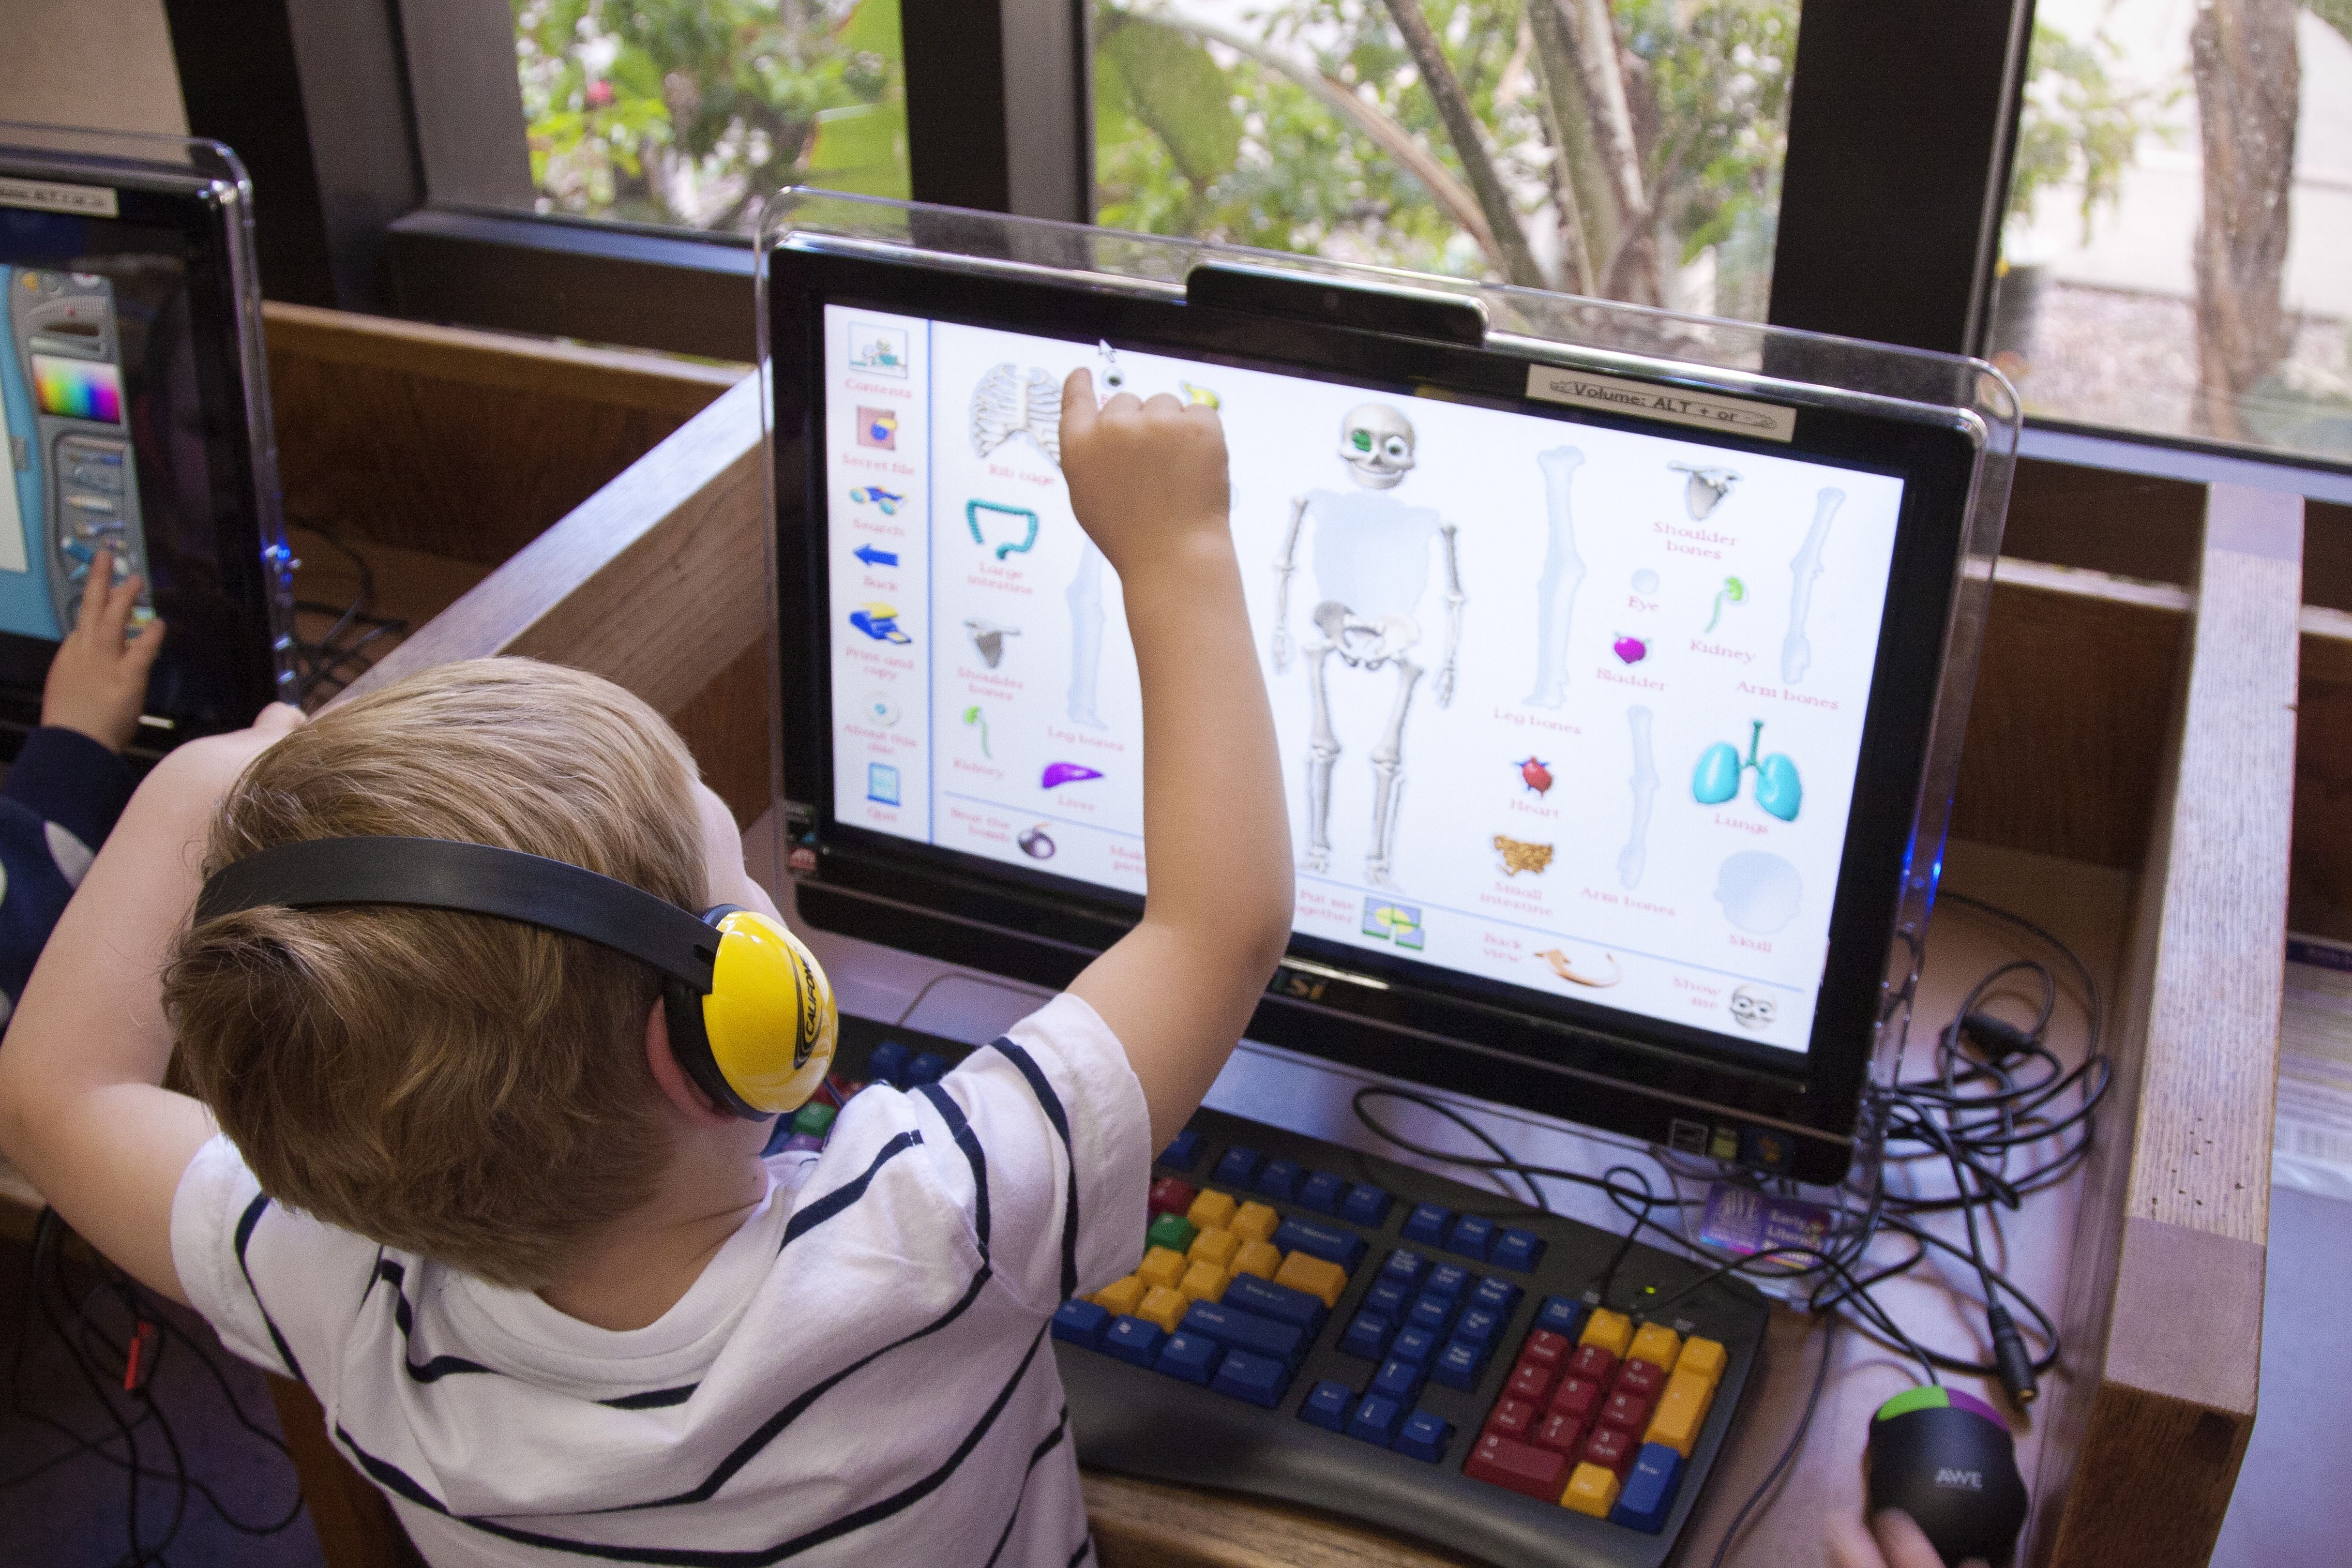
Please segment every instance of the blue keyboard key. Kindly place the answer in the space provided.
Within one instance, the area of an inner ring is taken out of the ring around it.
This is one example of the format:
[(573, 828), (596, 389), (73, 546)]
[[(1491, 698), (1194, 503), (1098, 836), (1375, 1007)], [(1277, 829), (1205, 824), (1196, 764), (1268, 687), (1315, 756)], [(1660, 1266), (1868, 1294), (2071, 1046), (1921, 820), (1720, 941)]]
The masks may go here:
[(1212, 1391), (1269, 1409), (1279, 1403), (1289, 1384), (1291, 1370), (1284, 1361), (1233, 1348), (1226, 1352), (1212, 1384)]
[(1562, 1335), (1573, 1343), (1581, 1332), (1587, 1310), (1583, 1304), (1567, 1297), (1552, 1296), (1547, 1298), (1538, 1315), (1534, 1327)]
[(1449, 1423), (1425, 1411), (1416, 1410), (1405, 1421), (1392, 1446), (1395, 1451), (1424, 1462), (1436, 1463), (1444, 1459), (1453, 1429)]
[(1454, 1331), (1456, 1339), (1476, 1345), (1483, 1353), (1490, 1353), (1502, 1322), (1500, 1316), (1486, 1308), (1473, 1306), (1463, 1312)]
[(1081, 1300), (1073, 1300), (1064, 1303), (1056, 1311), (1052, 1321), (1052, 1333), (1056, 1340), (1076, 1344), (1089, 1350), (1098, 1349), (1112, 1316), (1108, 1310), (1097, 1303)]
[(1468, 1270), (1456, 1264), (1439, 1262), (1432, 1268), (1424, 1283), (1423, 1289), (1450, 1300), (1457, 1300), (1473, 1279)]
[(1393, 1320), (1402, 1320), (1405, 1317), (1414, 1294), (1391, 1281), (1382, 1279), (1376, 1281), (1368, 1292), (1362, 1304), (1364, 1308)]
[(1235, 1275), (1221, 1299), (1221, 1304), (1268, 1319), (1296, 1326), (1310, 1335), (1320, 1330), (1328, 1312), (1321, 1300), (1316, 1296), (1266, 1281), (1251, 1275)]
[(911, 1054), (909, 1047), (900, 1042), (887, 1040), (877, 1044), (869, 1055), (866, 1072), (869, 1080), (881, 1080), (901, 1088), (906, 1087), (905, 1074)]
[(1470, 1304), (1495, 1312), (1499, 1318), (1507, 1319), (1515, 1308), (1522, 1292), (1517, 1286), (1490, 1277), (1480, 1280), (1470, 1297)]
[(1439, 1354), (1430, 1374), (1433, 1381), (1449, 1387), (1466, 1391), (1475, 1389), (1486, 1359), (1475, 1345), (1457, 1340), (1449, 1342)]
[(1349, 1190), (1342, 1205), (1342, 1216), (1352, 1223), (1370, 1227), (1384, 1226), (1392, 1201), (1390, 1195), (1383, 1188), (1359, 1183)]
[(1322, 1214), (1338, 1216), (1348, 1184), (1344, 1179), (1332, 1173), (1317, 1171), (1309, 1175), (1300, 1188), (1297, 1200), (1301, 1205)]
[(1339, 1348), (1342, 1353), (1374, 1362), (1381, 1360), (1387, 1350), (1390, 1337), (1394, 1329), (1393, 1321), (1370, 1311), (1360, 1311), (1342, 1337)]
[(1259, 1317), (1214, 1302), (1196, 1300), (1188, 1308), (1180, 1324), (1181, 1331), (1211, 1339), (1231, 1349), (1245, 1351), (1294, 1365), (1303, 1353), (1307, 1336), (1296, 1325)]
[(1424, 1203), (1416, 1206), (1408, 1216), (1402, 1227), (1403, 1239), (1421, 1246), (1434, 1247), (1443, 1246), (1452, 1216), (1451, 1211), (1442, 1205)]
[(1389, 1347), (1390, 1355), (1424, 1368), (1438, 1347), (1438, 1336), (1420, 1328), (1407, 1327), (1398, 1331)]
[(1379, 1394), (1368, 1394), (1359, 1405), (1347, 1428), (1346, 1435), (1386, 1447), (1392, 1442), (1402, 1419), (1403, 1408), (1397, 1401)]
[(1543, 1257), (1545, 1244), (1542, 1239), (1525, 1230), (1515, 1228), (1505, 1228), (1489, 1254), (1489, 1261), (1496, 1266), (1522, 1273), (1531, 1273)]
[(1214, 1167), (1213, 1181), (1220, 1186), (1247, 1189), (1252, 1183), (1264, 1161), (1263, 1155), (1250, 1148), (1236, 1145), (1229, 1148)]
[(1435, 1336), (1444, 1336), (1451, 1327), (1454, 1314), (1454, 1302), (1433, 1292), (1425, 1292), (1415, 1300), (1407, 1313), (1406, 1321), (1410, 1326), (1421, 1329)]
[(1393, 1282), (1407, 1291), (1416, 1291), (1428, 1269), (1428, 1261), (1423, 1255), (1408, 1249), (1395, 1249), (1389, 1255), (1381, 1270), (1380, 1279), (1384, 1281)]
[(908, 1087), (939, 1081), (949, 1069), (950, 1064), (944, 1057), (928, 1051), (918, 1054), (908, 1065), (906, 1074)]
[(1190, 1171), (1198, 1159), (1201, 1151), (1202, 1138), (1196, 1131), (1187, 1128), (1179, 1132), (1160, 1155), (1158, 1163), (1176, 1170)]
[(1420, 1391), (1423, 1375), (1421, 1368), (1400, 1359), (1392, 1358), (1383, 1363), (1372, 1382), (1368, 1392), (1396, 1400), (1402, 1405), (1409, 1405)]
[(1612, 1523), (1654, 1534), (1660, 1533), (1671, 1510), (1683, 1466), (1682, 1457), (1669, 1445), (1652, 1443), (1642, 1447), (1610, 1518)]
[(1268, 1163), (1259, 1171), (1254, 1184), (1256, 1191), (1282, 1202), (1295, 1201), (1302, 1173), (1299, 1166), (1294, 1161), (1276, 1160)]
[(1301, 1407), (1300, 1417), (1304, 1420), (1334, 1432), (1344, 1432), (1348, 1419), (1357, 1401), (1357, 1394), (1344, 1384), (1330, 1380), (1323, 1380), (1312, 1390)]
[(1363, 1258), (1367, 1244), (1352, 1230), (1338, 1226), (1294, 1216), (1282, 1221), (1273, 1238), (1273, 1245), (1286, 1253), (1296, 1249), (1337, 1264), (1351, 1274)]
[(1170, 1337), (1160, 1351), (1156, 1363), (1156, 1369), (1161, 1373), (1198, 1385), (1208, 1385), (1223, 1352), (1219, 1343), (1202, 1336), (1181, 1330)]
[(1166, 1335), (1157, 1324), (1130, 1316), (1122, 1315), (1115, 1319), (1105, 1334), (1100, 1348), (1104, 1352), (1122, 1361), (1148, 1369), (1152, 1366)]
[(1497, 1230), (1493, 1221), (1483, 1216), (1465, 1215), (1456, 1220), (1444, 1245), (1447, 1250), (1484, 1261), (1487, 1257)]

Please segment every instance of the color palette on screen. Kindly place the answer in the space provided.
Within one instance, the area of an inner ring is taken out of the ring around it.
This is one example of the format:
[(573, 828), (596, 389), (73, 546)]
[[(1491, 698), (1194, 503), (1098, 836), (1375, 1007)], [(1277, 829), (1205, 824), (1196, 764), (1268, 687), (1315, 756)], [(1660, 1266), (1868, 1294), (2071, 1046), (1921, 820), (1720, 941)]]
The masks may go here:
[(43, 415), (120, 425), (122, 421), (122, 396), (120, 371), (111, 363), (36, 354), (31, 357), (37, 406)]

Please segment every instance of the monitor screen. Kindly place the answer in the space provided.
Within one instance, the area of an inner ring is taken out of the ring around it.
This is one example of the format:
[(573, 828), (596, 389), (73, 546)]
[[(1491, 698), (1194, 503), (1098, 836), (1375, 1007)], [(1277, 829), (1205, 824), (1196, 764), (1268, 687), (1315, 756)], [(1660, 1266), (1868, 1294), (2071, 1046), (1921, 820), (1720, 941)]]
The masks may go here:
[(833, 815), (836, 823), (1126, 895), (1144, 890), (1140, 692), (1116, 576), (1074, 521), (1056, 462), (1056, 418), (1066, 374), (1087, 365), (1099, 392), (1164, 393), (1219, 408), (1231, 457), (1232, 526), (1282, 751), (1297, 870), (1297, 934), (1617, 1017), (1660, 1021), (1751, 1052), (1803, 1054), (1813, 1037), (1906, 490), (1900, 474), (1654, 426), (1632, 429), (1333, 377), (828, 302), (821, 309)]
[[(49, 656), (74, 619), (97, 554), (109, 550), (119, 572), (145, 579), (135, 620), (163, 616), (170, 629), (149, 686), (138, 751), (158, 751), (190, 736), (242, 724), (278, 691), (278, 592), (264, 552), (279, 542), (273, 489), (257, 479), (227, 235), (231, 218), (195, 179), (163, 177), (108, 188), (23, 180), (0, 187), (0, 416), (10, 462), (0, 480), (0, 731), (35, 723)], [(100, 211), (51, 209), (39, 205), (45, 190), (103, 196)]]

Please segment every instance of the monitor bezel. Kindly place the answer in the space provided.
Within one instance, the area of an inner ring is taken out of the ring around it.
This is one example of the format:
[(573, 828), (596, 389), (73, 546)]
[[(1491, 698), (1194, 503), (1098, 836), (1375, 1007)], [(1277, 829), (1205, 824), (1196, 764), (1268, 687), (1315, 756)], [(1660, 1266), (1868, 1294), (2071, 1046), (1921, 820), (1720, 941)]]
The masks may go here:
[[(1688, 1149), (1694, 1125), (1717, 1154), (1727, 1134), (1743, 1162), (1824, 1181), (1842, 1174), (1878, 1029), (1886, 1014), (1884, 986), (1920, 817), (1921, 793), (1981, 436), (1950, 409), (1817, 390), (1789, 442), (1707, 436), (1722, 450), (1811, 458), (1906, 479), (1894, 556), (1811, 1049), (1790, 1053), (1299, 935), (1251, 1026), (1253, 1039)], [(1696, 440), (1680, 426), (1529, 400), (1526, 369), (1534, 363), (1579, 368), (1579, 355), (1557, 343), (1467, 345), (1191, 303), (1167, 286), (1110, 289), (1015, 263), (995, 270), (967, 257), (947, 264), (816, 240), (776, 247), (765, 276), (783, 710), (783, 778), (801, 915), (812, 925), (1055, 986), (1131, 924), (1139, 900), (1025, 868), (984, 861), (839, 822), (833, 812), (829, 578), (823, 547), (831, 510), (824, 468), (824, 306), (827, 303), (1227, 363), (1410, 395), (1419, 387), (1544, 418)], [(1624, 375), (1622, 355), (1588, 367)]]

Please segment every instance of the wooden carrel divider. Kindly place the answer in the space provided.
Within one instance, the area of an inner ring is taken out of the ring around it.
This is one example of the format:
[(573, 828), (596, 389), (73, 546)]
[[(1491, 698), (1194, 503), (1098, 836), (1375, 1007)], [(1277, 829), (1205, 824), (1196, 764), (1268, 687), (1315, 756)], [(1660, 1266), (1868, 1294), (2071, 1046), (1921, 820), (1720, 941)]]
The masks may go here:
[[(2352, 936), (2352, 548), (2339, 509), (2313, 506), (2309, 551), (2298, 497), (2021, 464), (1963, 758), (1954, 835), (2138, 874), (2128, 967), (2111, 1014), (2117, 1079), (2086, 1182), (2065, 1320), (2071, 1375), (2044, 1384), (2048, 1450), (2021, 1561), (2032, 1564), (2201, 1563), (2220, 1527), (2254, 1415), (2282, 955), (2290, 898), (2306, 927)], [(290, 494), (383, 543), (503, 563), (357, 683), (356, 692), (446, 659), (520, 652), (605, 673), (672, 716), (742, 823), (768, 808), (771, 746), (764, 502), (756, 384), (745, 378), (711, 400), (719, 374), (699, 366), (656, 395), (659, 362), (272, 308), (270, 330)], [(1090, 1475), (1087, 1491), (1104, 1561), (1116, 1565), (1451, 1560), (1297, 1510)], [(590, 470), (688, 401), (699, 408), (541, 532), (524, 506), (465, 525), (478, 493), (544, 501), (581, 483), (581, 471), (535, 455), (501, 479), (514, 445), (541, 455), (584, 430)], [(544, 399), (540, 414), (480, 431), (421, 405), (418, 385), (436, 396), (468, 384)], [(331, 1563), (397, 1563), (378, 1522), (337, 1529)], [(303, 1466), (320, 1511), (362, 1521), (370, 1494), (317, 1476), (320, 1444)], [(569, 425), (561, 405), (602, 387), (616, 408)], [(289, 1426), (317, 1419), (302, 1390), (282, 1387)], [(2306, 714), (2324, 705), (2332, 721), (2296, 731), (2298, 658)], [(310, 398), (331, 407), (312, 447)]]

